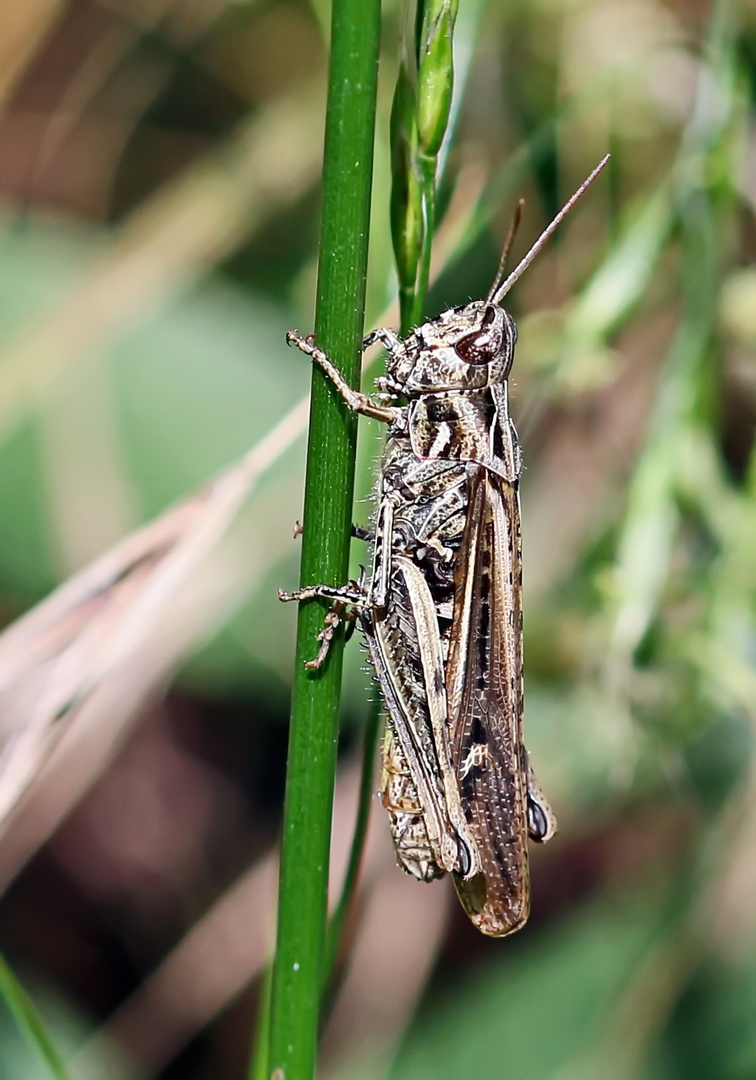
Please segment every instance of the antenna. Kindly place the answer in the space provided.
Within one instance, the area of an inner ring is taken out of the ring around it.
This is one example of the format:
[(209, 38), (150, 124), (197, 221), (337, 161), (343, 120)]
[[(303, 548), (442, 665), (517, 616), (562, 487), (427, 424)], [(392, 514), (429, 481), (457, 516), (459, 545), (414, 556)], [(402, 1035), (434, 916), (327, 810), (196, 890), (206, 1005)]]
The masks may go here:
[[(489, 300), (498, 305), (503, 298), (533, 260), (576, 203), (590, 186), (609, 161), (611, 155), (607, 154), (599, 163), (562, 208), (536, 241), (525, 256), (493, 295), (489, 295)], [(507, 245), (511, 244), (508, 236)], [(509, 250), (505, 245), (505, 251)]]
[(497, 271), (493, 282), (486, 299), (487, 304), (491, 302), (492, 298), (501, 282), (508, 257), (521, 221), (522, 213), (525, 204), (525, 200), (521, 198), (516, 205), (505, 242)]

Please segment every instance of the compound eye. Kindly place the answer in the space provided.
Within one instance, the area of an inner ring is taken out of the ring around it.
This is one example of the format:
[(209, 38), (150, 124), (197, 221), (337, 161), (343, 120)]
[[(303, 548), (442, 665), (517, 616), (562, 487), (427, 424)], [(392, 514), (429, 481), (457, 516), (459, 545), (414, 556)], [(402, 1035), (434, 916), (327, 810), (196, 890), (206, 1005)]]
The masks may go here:
[(502, 334), (501, 330), (492, 326), (496, 317), (496, 309), (489, 304), (483, 317), (480, 328), (462, 337), (455, 345), (455, 351), (464, 362), (473, 365), (480, 365), (492, 363), (498, 357), (502, 343)]

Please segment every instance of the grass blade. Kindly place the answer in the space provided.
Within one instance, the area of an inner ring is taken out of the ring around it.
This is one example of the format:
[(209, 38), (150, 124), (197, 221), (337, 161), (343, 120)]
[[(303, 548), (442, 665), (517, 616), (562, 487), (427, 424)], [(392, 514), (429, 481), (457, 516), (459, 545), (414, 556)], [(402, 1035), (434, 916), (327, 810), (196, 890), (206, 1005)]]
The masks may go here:
[(30, 1045), (34, 1048), (48, 1067), (51, 1075), (58, 1080), (69, 1080), (69, 1076), (58, 1051), (36, 1007), (4, 958), (0, 955), (0, 993), (19, 1027)]

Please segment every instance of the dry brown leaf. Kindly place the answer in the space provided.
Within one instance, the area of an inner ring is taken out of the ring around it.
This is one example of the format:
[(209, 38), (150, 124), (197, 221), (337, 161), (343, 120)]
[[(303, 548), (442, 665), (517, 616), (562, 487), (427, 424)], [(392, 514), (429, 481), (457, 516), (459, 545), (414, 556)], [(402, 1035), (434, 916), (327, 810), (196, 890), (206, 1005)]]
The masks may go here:
[[(218, 566), (199, 574), (259, 478), (304, 431), (307, 413), (306, 399), (283, 419), (256, 447), (202, 490), (126, 538), (84, 571), (80, 572), (0, 635), (0, 714), (2, 718), (0, 764), (0, 884), (6, 884), (30, 850), (99, 774), (138, 706), (230, 604), (239, 600), (238, 581), (229, 568)], [(19, 814), (17, 805), (34, 781), (37, 794), (37, 813)], [(232, 585), (236, 597), (226, 595)]]

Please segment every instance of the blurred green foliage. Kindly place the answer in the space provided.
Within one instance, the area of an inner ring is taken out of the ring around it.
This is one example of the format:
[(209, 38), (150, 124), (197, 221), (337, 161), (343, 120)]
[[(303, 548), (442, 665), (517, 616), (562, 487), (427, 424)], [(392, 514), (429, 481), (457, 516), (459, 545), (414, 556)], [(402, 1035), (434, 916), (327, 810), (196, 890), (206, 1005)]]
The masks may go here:
[[(544, 0), (480, 5), (461, 0), (457, 19), (452, 138), (443, 148), (438, 237), (448, 257), (428, 296), (432, 313), (486, 292), (516, 196), (528, 199), (517, 248), (523, 250), (607, 149), (612, 164), (508, 298), (520, 330), (511, 408), (526, 454), (523, 484), (527, 740), (540, 781), (559, 817), (560, 835), (533, 856), (533, 922), (517, 939), (483, 944), (460, 922), (453, 922), (433, 979), (405, 1037), (395, 1028), (358, 1056), (364, 1079), (390, 1073), (397, 1080), (442, 1076), (679, 1080), (746, 1080), (756, 1074), (756, 961), (753, 894), (756, 845), (756, 797), (752, 769), (756, 682), (756, 352), (753, 191), (756, 18), (752, 5), (716, 0), (711, 9), (648, 0)], [(198, 485), (264, 435), (306, 392), (308, 365), (282, 345), (286, 327), (312, 327), (316, 189), (305, 183), (234, 246), (208, 244), (195, 276), (123, 328), (92, 335), (87, 348), (43, 393), (17, 401), (0, 444), (0, 604), (8, 621), (97, 551)], [(79, 85), (77, 123), (92, 136), (89, 152), (59, 129), (66, 80), (40, 55), (6, 103), (0, 160), (32, 158), (30, 114), (47, 116), (34, 184), (0, 169), (5, 206), (0, 245), (0, 364), (13, 362), (18, 343), (41, 326), (111, 250), (132, 211), (229, 140), (240, 117), (264, 113), (282, 90), (311, 98), (310, 70), (323, 73), (325, 13), (297, 2), (273, 1), (212, 7), (194, 23), (176, 13), (149, 21), (112, 2), (129, 44), (111, 64), (104, 48), (90, 98)], [(298, 552), (290, 530), (301, 509), (303, 441), (267, 474), (249, 504), (251, 591), (223, 630), (184, 665), (180, 685), (199, 698), (242, 697), (259, 723), (283, 726), (293, 662), (293, 613), (277, 605), (274, 587), (294, 585)], [(368, 311), (373, 322), (397, 289), (390, 268), (389, 116), (397, 72), (398, 5), (385, 4)], [(376, 424), (361, 424), (355, 521), (366, 525), (379, 435)], [(345, 742), (365, 715), (368, 680), (358, 648), (346, 660)], [(52, 39), (69, 42), (68, 74), (80, 72), (90, 10), (71, 2)], [(119, 136), (108, 155), (92, 149), (105, 121)], [(375, 953), (391, 955), (391, 925)], [(395, 980), (403, 978), (402, 957), (391, 957)], [(340, 1075), (336, 1051), (323, 1075)], [(367, 556), (354, 544), (353, 573)], [(31, 1075), (8, 1062), (3, 1076)], [(184, 1076), (210, 1075), (188, 1063)]]

